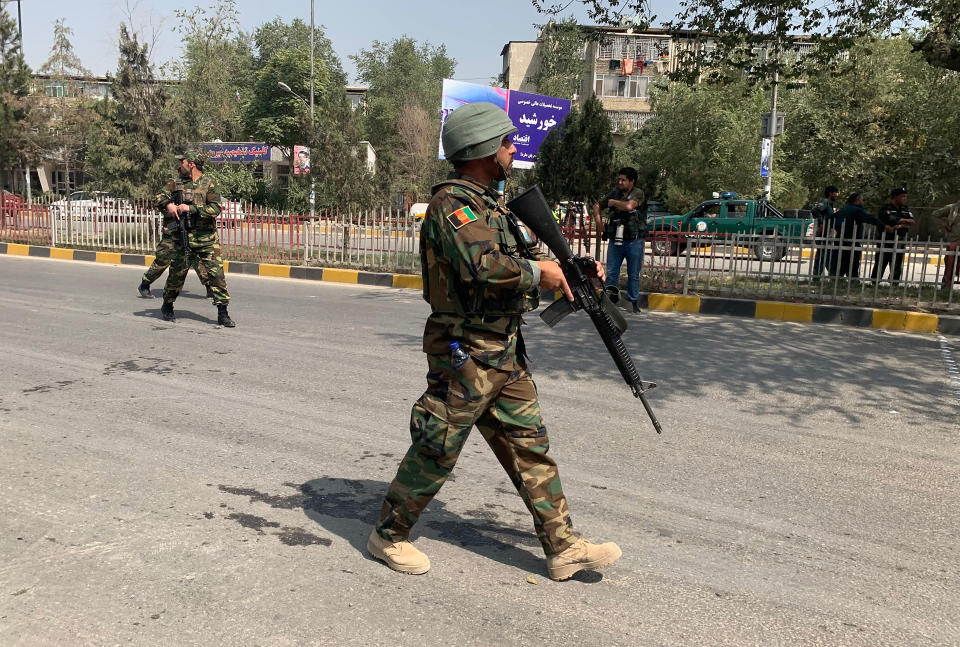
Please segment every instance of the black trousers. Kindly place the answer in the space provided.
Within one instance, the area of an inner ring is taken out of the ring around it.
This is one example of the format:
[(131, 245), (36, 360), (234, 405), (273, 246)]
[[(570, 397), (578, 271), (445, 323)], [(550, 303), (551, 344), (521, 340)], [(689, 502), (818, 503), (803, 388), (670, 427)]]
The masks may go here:
[(878, 253), (871, 276), (875, 280), (880, 280), (888, 266), (892, 267), (890, 279), (898, 282), (901, 278), (905, 252), (901, 251), (902, 247), (898, 241), (885, 241), (878, 246)]

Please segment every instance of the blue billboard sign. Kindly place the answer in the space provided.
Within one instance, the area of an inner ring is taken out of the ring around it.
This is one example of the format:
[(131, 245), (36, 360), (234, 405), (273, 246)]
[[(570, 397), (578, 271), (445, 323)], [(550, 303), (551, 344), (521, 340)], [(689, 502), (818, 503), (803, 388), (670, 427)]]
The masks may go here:
[(270, 161), (270, 147), (265, 143), (249, 142), (247, 143), (205, 143), (199, 144), (199, 148), (205, 152), (210, 162), (241, 162)]
[[(547, 96), (470, 83), (448, 79), (444, 79), (441, 112), (441, 124), (445, 121), (450, 112), (464, 104), (478, 102), (489, 102), (504, 110), (519, 130), (513, 137), (517, 152), (514, 161), (514, 167), (524, 169), (532, 168), (535, 163), (538, 150), (550, 129), (559, 124), (571, 109), (571, 101)], [(443, 158), (442, 141), (440, 147), (440, 157)]]

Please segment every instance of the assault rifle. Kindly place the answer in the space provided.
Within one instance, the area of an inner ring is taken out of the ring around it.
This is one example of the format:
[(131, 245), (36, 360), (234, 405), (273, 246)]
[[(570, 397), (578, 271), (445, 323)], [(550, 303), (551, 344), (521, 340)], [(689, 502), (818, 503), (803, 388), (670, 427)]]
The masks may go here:
[(603, 289), (595, 289), (592, 278), (597, 276), (594, 259), (574, 255), (555, 220), (543, 194), (538, 186), (534, 185), (519, 196), (507, 203), (507, 207), (544, 242), (560, 263), (562, 270), (574, 296), (573, 303), (562, 296), (544, 310), (540, 316), (551, 328), (567, 315), (578, 310), (585, 310), (594, 324), (623, 378), (634, 394), (642, 403), (657, 433), (663, 432), (661, 426), (645, 396), (645, 392), (655, 387), (655, 383), (643, 381), (622, 341), (621, 335), (627, 328), (626, 321)]
[[(191, 228), (191, 215), (189, 212), (185, 214), (180, 214), (178, 219), (175, 222), (179, 235), (180, 242), (183, 248), (185, 255), (189, 255), (190, 250), (189, 243), (189, 232)], [(183, 197), (183, 189), (179, 189), (171, 191), (171, 200), (176, 205), (184, 204)]]

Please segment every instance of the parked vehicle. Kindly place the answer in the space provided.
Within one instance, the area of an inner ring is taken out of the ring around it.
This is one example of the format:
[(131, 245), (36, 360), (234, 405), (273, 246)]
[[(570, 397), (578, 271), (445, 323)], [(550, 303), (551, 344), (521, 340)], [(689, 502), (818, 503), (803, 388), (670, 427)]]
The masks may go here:
[(133, 219), (134, 211), (129, 201), (111, 197), (108, 193), (100, 191), (74, 191), (67, 197), (49, 204), (50, 212), (56, 219), (64, 219), (69, 216), (76, 221), (119, 222)]
[(12, 219), (16, 215), (21, 213), (24, 207), (25, 201), (22, 197), (4, 190), (0, 190), (0, 225), (4, 224), (8, 219)]
[(237, 228), (246, 220), (246, 210), (243, 203), (225, 199), (220, 200), (221, 212), (217, 219), (221, 227)]
[(792, 239), (797, 240), (813, 236), (814, 222), (813, 218), (789, 218), (765, 200), (755, 200), (743, 199), (731, 192), (722, 194), (720, 198), (705, 201), (684, 215), (658, 216), (649, 219), (653, 252), (659, 255), (678, 255), (688, 246), (713, 245), (736, 233), (748, 240), (755, 235), (750, 245), (751, 252), (758, 260), (779, 261), (786, 253), (786, 241)]
[(411, 222), (413, 222), (415, 230), (419, 230), (421, 228), (425, 215), (426, 210), (428, 206), (428, 203), (415, 203), (409, 208), (408, 216)]

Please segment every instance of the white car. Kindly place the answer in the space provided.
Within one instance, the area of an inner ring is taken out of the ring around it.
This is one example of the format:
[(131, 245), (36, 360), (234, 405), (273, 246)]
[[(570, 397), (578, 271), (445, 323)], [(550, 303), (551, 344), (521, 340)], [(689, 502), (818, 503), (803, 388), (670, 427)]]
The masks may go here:
[(246, 209), (243, 203), (233, 201), (226, 199), (222, 199), (220, 203), (221, 211), (217, 219), (221, 227), (235, 228), (240, 226), (246, 218)]
[(116, 199), (101, 191), (74, 191), (68, 197), (50, 204), (50, 211), (59, 219), (65, 218), (69, 215), (74, 221), (118, 222), (122, 220), (129, 220), (133, 218), (134, 211), (129, 201), (122, 199)]

